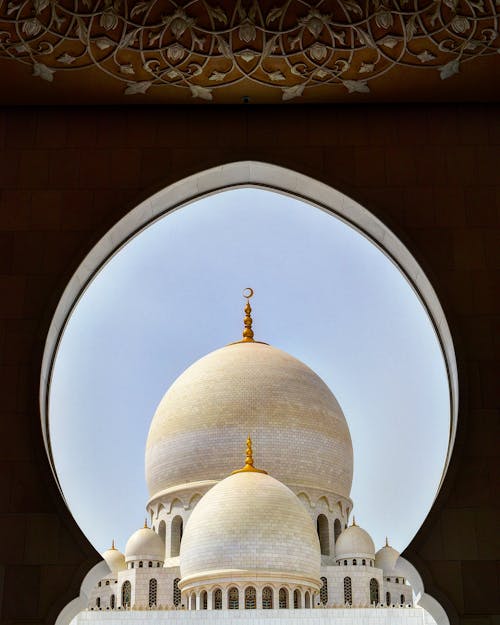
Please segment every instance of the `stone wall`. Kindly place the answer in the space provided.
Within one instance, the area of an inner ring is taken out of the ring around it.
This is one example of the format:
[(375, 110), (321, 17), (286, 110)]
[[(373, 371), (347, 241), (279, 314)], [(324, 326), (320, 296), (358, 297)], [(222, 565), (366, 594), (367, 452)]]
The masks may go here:
[(76, 620), (76, 625), (108, 624), (113, 625), (151, 625), (155, 623), (163, 624), (167, 622), (173, 625), (242, 625), (277, 625), (281, 623), (288, 625), (302, 625), (306, 622), (310, 625), (329, 625), (333, 622), (343, 625), (418, 625), (427, 625), (425, 611), (418, 608), (392, 608), (387, 610), (379, 608), (369, 608), (367, 609), (331, 609), (270, 610), (256, 609), (252, 610), (194, 611), (173, 611), (163, 612), (153, 611), (141, 612), (127, 611), (123, 612), (113, 611), (90, 611), (81, 613)]
[(457, 442), (445, 484), (421, 530), (403, 555), (421, 571), (427, 590), (443, 604), (453, 624), (492, 625), (500, 607), (496, 543), (498, 523), (494, 516), (498, 489), (499, 325), (498, 281), (500, 260), (499, 212), (500, 196), (500, 111), (498, 106), (475, 105), (421, 106), (401, 105), (373, 107), (282, 107), (102, 108), (0, 109), (0, 412), (0, 621), (11, 624), (53, 623), (62, 607), (77, 594), (82, 577), (99, 558), (70, 516), (55, 484), (43, 447), (38, 408), (38, 383), (43, 345), (52, 314), (66, 283), (89, 249), (119, 218), (153, 192), (189, 174), (230, 161), (252, 159), (278, 164), (321, 180), (354, 198), (389, 226), (406, 245), (424, 269), (441, 300), (453, 334), (460, 368), (460, 404)]

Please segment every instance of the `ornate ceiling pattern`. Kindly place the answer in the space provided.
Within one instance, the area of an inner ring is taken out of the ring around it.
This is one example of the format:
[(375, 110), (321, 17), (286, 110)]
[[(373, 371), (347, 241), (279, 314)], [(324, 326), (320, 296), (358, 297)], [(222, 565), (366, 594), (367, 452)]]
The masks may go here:
[(55, 83), (61, 74), (98, 68), (113, 80), (120, 81), (125, 95), (148, 94), (161, 89), (182, 90), (201, 100), (216, 100), (221, 90), (249, 81), (260, 88), (278, 90), (283, 101), (301, 98), (309, 89), (328, 86), (349, 93), (370, 93), (374, 80), (399, 68), (414, 68), (437, 73), (443, 81), (460, 72), (461, 67), (479, 57), (499, 53), (500, 0), (337, 0), (275, 0), (271, 2), (252, 0), (189, 0), (179, 3), (173, 1), (79, 0), (56, 2), (52, 0), (0, 1), (0, 59), (11, 59), (26, 66), (35, 78)]

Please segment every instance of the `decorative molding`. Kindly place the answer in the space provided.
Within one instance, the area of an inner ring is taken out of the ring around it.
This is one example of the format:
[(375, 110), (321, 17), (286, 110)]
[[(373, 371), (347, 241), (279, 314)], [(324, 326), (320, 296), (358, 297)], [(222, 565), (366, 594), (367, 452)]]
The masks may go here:
[(306, 90), (328, 86), (345, 90), (349, 93), (370, 93), (374, 80), (398, 67), (423, 69), (435, 72), (444, 80), (458, 73), (462, 64), (499, 51), (500, 0), (367, 0), (363, 3), (352, 0), (276, 0), (276, 4), (254, 0), (186, 0), (181, 5), (172, 1), (79, 0), (58, 2), (54, 0), (0, 1), (0, 58), (9, 58), (30, 67), (32, 75), (49, 82), (57, 81), (61, 74), (95, 67), (121, 83), (125, 95), (146, 95), (157, 89), (189, 90), (193, 98), (212, 101), (219, 91), (238, 85), (240, 94), (247, 88), (269, 88), (279, 90), (283, 101), (300, 98)]

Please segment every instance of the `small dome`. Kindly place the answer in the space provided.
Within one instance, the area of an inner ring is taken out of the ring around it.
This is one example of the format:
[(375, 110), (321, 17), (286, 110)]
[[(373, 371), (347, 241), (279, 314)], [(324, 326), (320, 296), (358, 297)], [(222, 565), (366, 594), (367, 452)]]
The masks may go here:
[(118, 572), (126, 568), (125, 559), (124, 555), (119, 550), (115, 548), (113, 540), (113, 544), (111, 548), (105, 551), (102, 555), (113, 575), (116, 576)]
[(342, 532), (337, 540), (335, 551), (335, 556), (337, 559), (346, 558), (353, 558), (362, 557), (372, 559), (375, 557), (375, 547), (373, 541), (368, 533), (363, 529), (357, 525), (353, 524)]
[(125, 559), (127, 562), (133, 560), (145, 560), (164, 561), (165, 549), (164, 543), (158, 534), (152, 529), (147, 527), (143, 527), (132, 534), (126, 545), (125, 552)]
[(395, 577), (404, 577), (404, 574), (397, 569), (396, 563), (399, 557), (399, 552), (389, 545), (387, 544), (377, 551), (375, 558), (375, 566), (383, 570), (384, 576)]
[(196, 580), (208, 580), (219, 577), (229, 570), (233, 579), (241, 575), (248, 579), (249, 573), (261, 579), (268, 574), (276, 578), (290, 576), (308, 585), (319, 586), (320, 566), (320, 545), (313, 522), (295, 494), (284, 484), (264, 473), (248, 471), (233, 474), (218, 483), (205, 494), (194, 509), (186, 525), (180, 550), (181, 585)]

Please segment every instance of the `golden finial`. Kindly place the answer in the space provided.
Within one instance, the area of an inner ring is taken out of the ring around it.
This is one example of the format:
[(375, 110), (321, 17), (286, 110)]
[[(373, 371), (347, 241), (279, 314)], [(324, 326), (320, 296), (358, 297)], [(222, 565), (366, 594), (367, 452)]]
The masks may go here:
[(114, 537), (112, 540), (111, 550), (116, 550)]
[(353, 516), (352, 526), (356, 526), (356, 523), (355, 516)]
[(385, 546), (388, 547), (389, 547), (388, 537), (386, 535)]
[(243, 337), (242, 342), (254, 342), (254, 333), (252, 329), (252, 325), (253, 321), (251, 315), (252, 309), (250, 305), (250, 299), (254, 294), (253, 288), (246, 288), (243, 292), (243, 297), (247, 298), (247, 302), (244, 309), (245, 313), (244, 322), (244, 329), (242, 335)]
[(246, 449), (245, 466), (242, 468), (234, 471), (230, 474), (234, 474), (242, 472), (255, 472), (260, 473), (267, 474), (267, 471), (255, 468), (254, 465), (253, 455), (252, 448), (252, 441), (249, 435), (246, 442)]
[(147, 520), (147, 516), (144, 521), (144, 525), (143, 527), (144, 529), (148, 528)]

